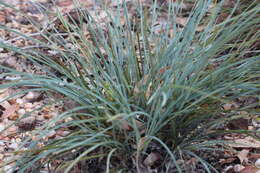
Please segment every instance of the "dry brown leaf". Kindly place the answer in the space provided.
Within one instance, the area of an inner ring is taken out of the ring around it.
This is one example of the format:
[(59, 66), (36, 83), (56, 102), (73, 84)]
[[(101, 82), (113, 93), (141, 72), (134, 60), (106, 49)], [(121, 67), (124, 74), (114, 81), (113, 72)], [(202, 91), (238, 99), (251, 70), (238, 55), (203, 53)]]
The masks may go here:
[(6, 92), (7, 92), (8, 89), (6, 88), (2, 89), (0, 89), (0, 94), (2, 94)]
[(152, 83), (149, 83), (148, 87), (145, 93), (145, 98), (148, 100), (150, 98), (152, 91)]
[(247, 166), (242, 170), (241, 169), (240, 173), (257, 173), (260, 169), (257, 168), (253, 166)]
[(19, 114), (18, 113), (15, 113), (11, 114), (9, 117), (8, 115), (8, 119), (14, 121), (18, 119), (19, 118)]
[(222, 106), (225, 111), (231, 110), (233, 108), (233, 104), (228, 103), (226, 104), (225, 104)]
[(69, 0), (64, 0), (62, 1), (58, 1), (56, 5), (61, 7), (73, 5), (73, 1)]
[(48, 113), (44, 114), (43, 113), (43, 118), (46, 119), (50, 119), (54, 116), (52, 114)]
[(241, 150), (239, 153), (238, 151), (237, 157), (239, 158), (241, 165), (243, 163), (247, 163), (248, 161), (248, 159), (249, 149), (245, 149)]
[(2, 109), (7, 110), (5, 109), (11, 106), (11, 104), (7, 101), (5, 101), (0, 104), (2, 108)]
[(228, 164), (229, 164), (236, 160), (238, 158), (232, 157), (230, 158), (224, 159), (220, 159), (219, 162), (221, 165)]
[(193, 158), (189, 159), (186, 163), (187, 165), (191, 165), (195, 166), (197, 164), (198, 160), (196, 158)]
[(7, 110), (3, 111), (3, 118), (12, 118), (13, 115), (14, 117), (16, 113), (15, 112), (19, 109), (19, 105), (15, 104), (14, 104), (10, 106), (5, 108)]
[[(134, 130), (133, 129), (132, 127), (127, 120), (120, 120), (120, 127), (125, 130), (130, 131)], [(135, 120), (137, 127), (139, 128), (143, 126), (143, 123), (137, 120)]]
[(16, 135), (16, 134), (18, 130), (17, 126), (12, 126), (10, 127), (5, 131), (6, 135), (10, 136), (15, 135)]
[(260, 158), (260, 153), (251, 153), (248, 158), (251, 159), (255, 159)]
[(5, 102), (8, 102), (6, 101), (3, 102), (4, 99), (9, 95), (9, 93), (7, 89), (0, 89), (0, 103), (1, 101), (0, 106), (1, 104), (4, 108), (5, 106), (3, 105), (4, 103)]
[(232, 120), (227, 124), (227, 127), (231, 130), (239, 130), (243, 129), (244, 130), (248, 130), (249, 122), (249, 120), (245, 118), (240, 118)]
[(249, 137), (246, 137), (242, 139), (235, 139), (231, 141), (234, 143), (228, 144), (228, 145), (235, 148), (260, 148), (260, 141), (257, 140), (252, 137), (248, 136)]
[(136, 83), (135, 87), (134, 88), (134, 94), (139, 94), (141, 92), (140, 89), (143, 85), (145, 85), (148, 79), (148, 75), (146, 75), (142, 78), (144, 79), (142, 79)]
[(202, 26), (198, 26), (196, 29), (197, 32), (201, 32), (208, 26), (200, 25)]
[(121, 128), (128, 131), (132, 131), (133, 129), (130, 125), (127, 120), (121, 120), (120, 125)]
[(162, 158), (160, 154), (156, 152), (153, 152), (149, 154), (144, 161), (144, 164), (147, 166), (152, 166)]
[(34, 117), (29, 117), (25, 118), (18, 122), (18, 127), (23, 130), (33, 130), (35, 128), (36, 122), (36, 118)]
[(176, 23), (181, 25), (184, 26), (187, 24), (188, 20), (188, 18), (182, 17), (177, 17), (176, 19)]
[(0, 24), (5, 24), (6, 22), (6, 14), (2, 11), (0, 11)]
[(137, 149), (140, 151), (144, 148), (147, 141), (147, 138), (145, 137), (141, 137), (138, 143)]

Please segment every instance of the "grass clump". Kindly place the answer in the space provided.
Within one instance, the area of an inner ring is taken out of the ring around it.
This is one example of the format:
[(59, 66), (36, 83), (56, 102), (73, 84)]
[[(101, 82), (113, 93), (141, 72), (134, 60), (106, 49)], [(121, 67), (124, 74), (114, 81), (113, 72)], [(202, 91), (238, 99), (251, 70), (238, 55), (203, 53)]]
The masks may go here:
[[(259, 93), (259, 82), (256, 78), (259, 73), (259, 56), (254, 53), (250, 55), (248, 49), (260, 33), (252, 29), (260, 25), (257, 16), (260, 6), (253, 3), (240, 14), (235, 16), (231, 13), (223, 23), (215, 24), (223, 1), (215, 5), (208, 16), (211, 1), (196, 1), (186, 24), (182, 29), (176, 22), (177, 14), (181, 13), (181, 7), (170, 2), (165, 24), (156, 25), (160, 20), (160, 8), (155, 4), (149, 8), (145, 8), (140, 4), (136, 3), (137, 11), (135, 16), (130, 14), (125, 3), (112, 12), (105, 8), (109, 21), (105, 28), (85, 10), (79, 9), (76, 12), (78, 19), (70, 15), (65, 18), (61, 13), (57, 11), (58, 22), (62, 25), (63, 35), (58, 27), (38, 28), (42, 39), (36, 39), (1, 25), (0, 29), (5, 29), (33, 42), (38, 48), (30, 49), (14, 46), (5, 42), (0, 43), (0, 47), (12, 51), (38, 66), (44, 71), (44, 75), (19, 72), (9, 68), (1, 66), (6, 72), (0, 75), (18, 75), (20, 80), (2, 84), (1, 88), (22, 86), (48, 93), (60, 93), (66, 99), (73, 101), (77, 106), (55, 117), (37, 132), (39, 141), (31, 141), (27, 149), (16, 162), (17, 172), (38, 171), (43, 165), (51, 164), (57, 160), (62, 160), (55, 171), (70, 172), (77, 165), (90, 165), (89, 160), (101, 162), (103, 166), (96, 172), (134, 170), (141, 173), (145, 168), (143, 162), (150, 153), (159, 153), (161, 165), (159, 171), (164, 172), (185, 172), (185, 166), (178, 161), (191, 157), (196, 158), (207, 172), (218, 172), (211, 165), (198, 155), (198, 151), (214, 150), (214, 145), (221, 145), (223, 141), (215, 140), (209, 137), (218, 135), (211, 129), (217, 127), (222, 121), (218, 117), (222, 105), (242, 96), (251, 96)], [(49, 140), (41, 147), (36, 144), (49, 132), (61, 128), (70, 130), (70, 134), (60, 139)], [(245, 38), (254, 34), (255, 38), (245, 41), (237, 41), (242, 34)], [(203, 31), (196, 31), (202, 25), (204, 26)], [(55, 52), (55, 56), (45, 50)], [(122, 25), (121, 19), (125, 21)], [(248, 55), (245, 60), (244, 55)], [(24, 145), (28, 144), (27, 140)]]

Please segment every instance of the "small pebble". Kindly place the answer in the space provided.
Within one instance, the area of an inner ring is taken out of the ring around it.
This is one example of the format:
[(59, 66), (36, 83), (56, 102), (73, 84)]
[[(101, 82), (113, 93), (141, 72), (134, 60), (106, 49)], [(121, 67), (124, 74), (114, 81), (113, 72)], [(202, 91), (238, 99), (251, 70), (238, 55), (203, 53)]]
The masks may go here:
[(39, 109), (43, 106), (39, 104), (38, 104), (36, 106), (35, 104), (35, 109)]
[(34, 99), (35, 95), (33, 92), (28, 92), (26, 96), (25, 95), (25, 99), (30, 100)]
[(51, 131), (45, 136), (50, 139), (50, 138), (54, 138), (56, 135), (56, 131), (54, 130)]
[(225, 104), (221, 107), (223, 107), (223, 109), (227, 111), (232, 109), (233, 107), (233, 105), (228, 103), (229, 104)]
[(7, 57), (5, 61), (3, 63), (4, 66), (12, 68), (15, 68), (17, 64), (17, 61), (15, 57), (11, 56), (9, 57)]
[(16, 149), (18, 148), (18, 144), (14, 142), (13, 144), (12, 142), (10, 146), (9, 144), (9, 148)]
[(260, 120), (254, 119), (252, 121), (253, 126), (257, 128), (260, 128)]
[(0, 154), (0, 160), (3, 160), (4, 156), (3, 154)]
[(19, 109), (18, 112), (19, 115), (24, 115), (26, 113), (25, 109)]
[(68, 136), (67, 135), (71, 132), (67, 131), (59, 130), (58, 132), (57, 130), (57, 135), (58, 135), (62, 137)]
[(254, 126), (248, 126), (248, 130), (254, 130)]
[(30, 93), (29, 91), (25, 97), (24, 95), (24, 99), (25, 99), (29, 102), (36, 102), (42, 100), (42, 94), (38, 92), (34, 92), (30, 91)]
[(0, 132), (5, 129), (5, 126), (2, 124), (0, 124)]
[(56, 136), (55, 138), (56, 140), (61, 139), (63, 139), (63, 137), (61, 136)]
[(33, 110), (29, 108), (24, 110), (27, 112), (32, 112)]
[(16, 103), (21, 104), (25, 103), (24, 102), (23, 99), (18, 98), (16, 101)]
[(31, 139), (34, 141), (40, 140), (35, 136), (32, 136)]
[(33, 106), (33, 104), (31, 103), (26, 103), (24, 106), (25, 109), (31, 109)]
[(255, 166), (258, 168), (260, 168), (260, 159), (257, 159), (255, 163)]
[(5, 173), (12, 173), (13, 171), (13, 169), (11, 165), (5, 165), (7, 166), (3, 166), (5, 167), (3, 168)]
[(18, 143), (20, 143), (22, 141), (21, 138), (17, 138), (14, 140)]
[(65, 122), (69, 122), (73, 120), (73, 118), (69, 117), (65, 119)]
[(237, 164), (234, 166), (233, 165), (233, 169), (235, 172), (239, 172), (245, 168), (243, 165)]
[(36, 145), (40, 148), (44, 146), (44, 144), (43, 143), (39, 143)]
[(38, 121), (44, 121), (45, 119), (41, 116), (37, 116), (36, 119)]
[(227, 172), (233, 169), (233, 167), (234, 166), (231, 165), (227, 166), (224, 170), (224, 172)]

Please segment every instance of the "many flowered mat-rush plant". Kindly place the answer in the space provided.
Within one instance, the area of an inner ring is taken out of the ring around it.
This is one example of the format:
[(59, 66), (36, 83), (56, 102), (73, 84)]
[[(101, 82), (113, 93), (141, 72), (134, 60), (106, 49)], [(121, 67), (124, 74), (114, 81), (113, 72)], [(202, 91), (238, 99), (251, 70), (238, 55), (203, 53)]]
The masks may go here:
[[(242, 96), (255, 95), (259, 90), (256, 77), (259, 72), (259, 55), (245, 53), (260, 33), (254, 29), (260, 24), (256, 17), (260, 7), (254, 2), (240, 14), (233, 15), (234, 8), (224, 22), (216, 23), (223, 1), (216, 3), (201, 0), (196, 2), (190, 13), (188, 20), (183, 28), (176, 23), (177, 15), (181, 13), (181, 7), (175, 3), (169, 3), (164, 25), (156, 25), (161, 19), (161, 9), (155, 4), (148, 8), (144, 8), (139, 2), (134, 3), (137, 8), (135, 17), (128, 12), (127, 4), (123, 3), (112, 12), (104, 6), (108, 21), (105, 28), (86, 10), (78, 9), (74, 14), (65, 16), (57, 11), (57, 19), (62, 26), (63, 34), (57, 27), (50, 25), (46, 28), (37, 25), (41, 38), (40, 40), (4, 26), (0, 27), (38, 45), (34, 48), (17, 47), (7, 42), (1, 42), (0, 47), (13, 52), (40, 67), (45, 73), (44, 75), (21, 72), (2, 66), (5, 72), (0, 75), (16, 75), (21, 79), (2, 84), (1, 88), (24, 86), (30, 90), (41, 90), (47, 93), (58, 93), (71, 100), (78, 106), (55, 117), (47, 124), (43, 125), (40, 130), (35, 132), (41, 140), (49, 131), (64, 128), (70, 129), (71, 133), (63, 138), (50, 140), (39, 148), (38, 141), (23, 142), (27, 145), (27, 151), (20, 151), (21, 157), (16, 162), (15, 168), (20, 172), (38, 169), (42, 166), (64, 158), (58, 168), (68, 173), (76, 164), (96, 158), (106, 159), (104, 171), (114, 170), (135, 169), (139, 172), (143, 171), (143, 160), (152, 152), (157, 152), (162, 156), (160, 169), (164, 172), (170, 171), (183, 172), (183, 165), (176, 161), (187, 157), (194, 157), (201, 163), (207, 172), (218, 171), (198, 155), (196, 151), (207, 150), (214, 150), (214, 145), (223, 143), (223, 141), (213, 140), (208, 137), (216, 135), (216, 131), (208, 129), (217, 128), (221, 120), (216, 118), (219, 114), (221, 104)], [(236, 42), (242, 36), (248, 37), (254, 35), (253, 39)], [(120, 160), (121, 164), (116, 164), (115, 160)], [(202, 31), (197, 29), (203, 25)]]

